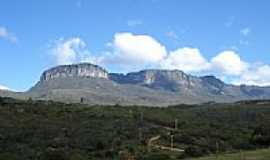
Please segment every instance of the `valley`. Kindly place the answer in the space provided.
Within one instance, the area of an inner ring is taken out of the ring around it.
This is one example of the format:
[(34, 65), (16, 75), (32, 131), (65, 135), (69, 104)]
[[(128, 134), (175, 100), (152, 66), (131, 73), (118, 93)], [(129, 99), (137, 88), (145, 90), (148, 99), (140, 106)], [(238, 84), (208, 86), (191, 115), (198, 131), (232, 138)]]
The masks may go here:
[(164, 108), (143, 106), (97, 105), (90, 105), (75, 103), (69, 104), (50, 101), (18, 100), (10, 98), (0, 98), (0, 159), (11, 160), (26, 159), (57, 160), (116, 159), (143, 159), (147, 160), (160, 159), (174, 160), (179, 159), (189, 159), (216, 154), (221, 155), (229, 152), (238, 155), (240, 151), (245, 151), (268, 148), (270, 144), (270, 112), (270, 101), (243, 101), (231, 104), (219, 103), (212, 103), (197, 105), (177, 105)]

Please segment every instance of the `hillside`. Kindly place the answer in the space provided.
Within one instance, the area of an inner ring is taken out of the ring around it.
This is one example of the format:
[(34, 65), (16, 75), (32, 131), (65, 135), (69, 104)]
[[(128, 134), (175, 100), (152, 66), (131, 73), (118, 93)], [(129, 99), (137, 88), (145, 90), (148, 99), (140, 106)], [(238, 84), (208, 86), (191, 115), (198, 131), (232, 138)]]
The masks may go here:
[(0, 96), (5, 97), (11, 97), (23, 99), (31, 98), (37, 100), (52, 100), (62, 102), (77, 103), (82, 101), (88, 104), (111, 105), (117, 104), (126, 105), (169, 106), (167, 105), (186, 104), (198, 104), (213, 101), (222, 103), (229, 102), (229, 103), (241, 100), (264, 99), (270, 99), (270, 87), (264, 87), (240, 85), (239, 86), (228, 84), (213, 76), (205, 76), (199, 77), (187, 74), (179, 70), (164, 70), (152, 69), (124, 74), (116, 73), (110, 73), (103, 68), (99, 66), (88, 63), (82, 63), (80, 64), (57, 66), (44, 71), (36, 85), (35, 85), (26, 92), (18, 93), (4, 91), (0, 91)]
[[(233, 104), (219, 104), (211, 103), (199, 105), (183, 105), (171, 106), (167, 108), (142, 107), (106, 106), (92, 106), (81, 104), (70, 104), (58, 103), (50, 101), (34, 101), (30, 99), (27, 101), (16, 100), (8, 98), (0, 98), (0, 159), (10, 160), (31, 159), (51, 160), (55, 159), (59, 160), (96, 159), (127, 159), (127, 157), (138, 159), (167, 159), (169, 160), (203, 156), (216, 153), (237, 152), (240, 150), (250, 150), (269, 147), (270, 143), (270, 114), (269, 101), (244, 101)], [(171, 140), (173, 134), (173, 144), (171, 147)]]

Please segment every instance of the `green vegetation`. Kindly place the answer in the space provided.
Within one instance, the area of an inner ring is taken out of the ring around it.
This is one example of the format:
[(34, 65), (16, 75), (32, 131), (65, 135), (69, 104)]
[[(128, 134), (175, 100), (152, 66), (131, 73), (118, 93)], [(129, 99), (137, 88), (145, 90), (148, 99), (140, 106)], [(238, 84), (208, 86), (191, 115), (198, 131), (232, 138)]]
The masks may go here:
[(249, 151), (244, 152), (242, 151), (238, 153), (230, 154), (225, 154), (217, 156), (212, 156), (200, 158), (194, 159), (192, 160), (269, 160), (270, 158), (270, 150), (268, 149), (261, 149), (263, 150)]
[[(205, 156), (214, 154), (221, 155), (228, 152), (234, 152), (238, 155), (239, 150), (252, 150), (270, 147), (270, 103), (267, 101), (255, 101), (243, 102), (235, 104), (218, 104), (212, 103), (200, 105), (185, 105), (171, 106), (167, 108), (141, 107), (135, 106), (129, 107), (117, 106), (91, 106), (80, 104), (67, 104), (48, 101), (34, 101), (30, 99), (27, 101), (21, 101), (8, 98), (0, 98), (0, 160), (24, 160), (28, 159), (39, 160), (84, 160), (93, 159), (97, 160), (122, 159), (156, 160), (161, 159), (171, 160)], [(266, 151), (261, 149), (262, 154)], [(247, 152), (248, 155), (254, 152)]]

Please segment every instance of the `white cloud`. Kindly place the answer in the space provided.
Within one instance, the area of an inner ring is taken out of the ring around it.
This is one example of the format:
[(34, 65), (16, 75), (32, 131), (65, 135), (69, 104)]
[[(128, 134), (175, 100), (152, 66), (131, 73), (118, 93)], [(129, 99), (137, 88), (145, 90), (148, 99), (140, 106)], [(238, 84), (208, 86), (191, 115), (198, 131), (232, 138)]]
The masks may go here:
[(164, 58), (167, 54), (165, 47), (163, 46), (157, 41), (150, 36), (146, 35), (135, 35), (131, 33), (118, 33), (116, 34), (115, 34), (113, 42), (111, 44), (112, 50), (113, 50), (110, 56), (111, 63), (112, 62), (114, 62), (118, 64), (137, 65), (141, 65), (141, 69), (142, 67), (143, 69), (144, 65), (148, 65), (155, 64), (164, 59)]
[(251, 30), (250, 28), (246, 27), (247, 28), (243, 28), (240, 32), (240, 34), (244, 36), (248, 36), (250, 34)]
[(5, 86), (1, 85), (0, 86), (0, 90), (11, 90), (11, 89)]
[(210, 65), (207, 61), (201, 54), (199, 50), (195, 48), (180, 48), (182, 49), (178, 49), (169, 53), (168, 57), (165, 58), (161, 63), (161, 68), (170, 69), (178, 69), (182, 70), (186, 72), (197, 72), (204, 71), (208, 69), (209, 69)]
[(87, 62), (107, 66), (110, 70), (111, 67), (119, 72), (127, 72), (150, 68), (173, 69), (178, 69), (188, 73), (199, 75), (207, 73), (213, 74), (229, 83), (238, 84), (261, 85), (270, 85), (270, 65), (255, 62), (247, 62), (242, 59), (239, 54), (231, 50), (226, 50), (219, 53), (215, 56), (209, 59), (209, 60), (202, 55), (199, 49), (186, 47), (180, 48), (173, 51), (167, 51), (164, 45), (149, 35), (137, 35), (130, 33), (116, 33), (111, 43), (107, 43), (108, 50), (97, 56), (91, 55), (84, 41), (79, 38), (63, 39), (56, 41), (55, 45), (51, 48), (51, 52), (55, 59), (57, 64), (69, 64), (83, 62)]
[(270, 86), (270, 66), (265, 64), (252, 64), (250, 68), (243, 73), (240, 77), (235, 79), (232, 83), (237, 84), (257, 85), (260, 86)]
[(233, 51), (224, 51), (220, 53), (217, 56), (213, 57), (211, 61), (212, 69), (217, 70), (223, 74), (236, 76), (241, 74), (242, 73), (247, 69), (248, 65), (247, 63), (241, 60), (240, 56)]
[(70, 64), (83, 62), (98, 63), (101, 59), (103, 57), (97, 57), (91, 56), (91, 55), (84, 41), (79, 38), (73, 38), (69, 39), (66, 40), (62, 39), (61, 39), (55, 42), (55, 43), (50, 50), (50, 54), (52, 54), (55, 59), (55, 61), (57, 65)]
[(127, 24), (129, 27), (133, 27), (143, 24), (142, 20), (136, 19), (132, 20), (128, 20), (127, 23)]
[(0, 38), (2, 38), (10, 41), (15, 43), (18, 42), (18, 39), (14, 34), (7, 30), (7, 28), (3, 27), (0, 26)]
[(212, 58), (211, 62), (212, 68), (210, 71), (212, 72), (216, 71), (217, 76), (223, 77), (225, 79), (230, 79), (226, 82), (239, 85), (241, 84), (252, 85), (265, 86), (269, 86), (270, 84), (270, 66), (266, 64), (256, 62), (254, 63), (247, 62), (242, 60), (239, 55), (232, 51), (224, 51), (216, 56), (216, 57)]

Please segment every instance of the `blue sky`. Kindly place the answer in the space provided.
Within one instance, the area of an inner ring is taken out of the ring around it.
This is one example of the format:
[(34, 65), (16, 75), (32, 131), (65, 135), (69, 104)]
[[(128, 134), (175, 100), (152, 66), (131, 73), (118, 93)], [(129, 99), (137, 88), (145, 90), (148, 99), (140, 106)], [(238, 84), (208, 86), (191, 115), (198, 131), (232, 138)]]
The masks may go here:
[(226, 0), (221, 1), (211, 0), (118, 0), (111, 1), (105, 0), (48, 0), (44, 1), (28, 0), (2, 0), (0, 7), (0, 84), (15, 90), (22, 91), (28, 89), (38, 81), (41, 73), (53, 65), (75, 63), (86, 61), (99, 64), (114, 72), (125, 72), (148, 68), (177, 69), (183, 70), (189, 73), (198, 75), (213, 74), (229, 83), (241, 84), (239, 83), (266, 85), (270, 85), (270, 45), (266, 44), (270, 41), (270, 13), (269, 8), (270, 4), (268, 0), (257, 1), (253, 0)]

